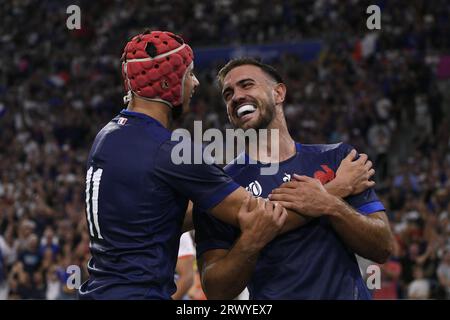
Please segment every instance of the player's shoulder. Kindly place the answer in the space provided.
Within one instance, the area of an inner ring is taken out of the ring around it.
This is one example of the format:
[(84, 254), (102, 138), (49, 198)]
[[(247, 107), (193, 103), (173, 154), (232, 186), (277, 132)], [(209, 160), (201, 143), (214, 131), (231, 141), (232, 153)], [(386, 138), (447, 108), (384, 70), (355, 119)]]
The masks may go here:
[(171, 131), (162, 125), (159, 121), (154, 118), (144, 114), (127, 110), (123, 110), (107, 125), (119, 129), (124, 129), (120, 130), (123, 134), (129, 136), (130, 139), (144, 140), (150, 143), (155, 143), (160, 144), (171, 139)]
[(239, 155), (224, 167), (224, 171), (231, 177), (236, 177), (241, 171), (245, 169), (249, 161), (248, 156), (245, 152), (243, 152)]
[(89, 157), (96, 155), (112, 152), (131, 150), (136, 157), (144, 156), (156, 153), (162, 144), (171, 139), (170, 131), (162, 126), (155, 123), (144, 124), (142, 120), (138, 120), (120, 113), (106, 124), (97, 134), (94, 140)]
[(343, 142), (338, 142), (340, 143), (328, 144), (301, 144), (301, 149), (300, 147), (301, 152), (305, 153), (316, 154), (332, 153), (339, 154), (346, 154), (352, 150), (353, 148), (352, 146), (348, 144)]

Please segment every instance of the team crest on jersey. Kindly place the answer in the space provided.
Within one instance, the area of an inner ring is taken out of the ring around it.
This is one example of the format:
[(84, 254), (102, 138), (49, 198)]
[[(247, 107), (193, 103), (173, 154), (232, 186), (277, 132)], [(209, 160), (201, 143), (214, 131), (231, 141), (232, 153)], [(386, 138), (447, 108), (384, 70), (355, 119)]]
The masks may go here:
[(283, 182), (285, 183), (291, 181), (291, 174), (284, 173)]
[(246, 188), (246, 190), (252, 193), (255, 197), (259, 197), (262, 193), (262, 188), (259, 182), (255, 180), (255, 181), (250, 183)]
[(126, 123), (128, 119), (123, 117), (120, 117), (117, 122), (119, 125), (125, 125), (125, 123)]
[(314, 178), (317, 179), (324, 185), (335, 178), (335, 172), (326, 165), (321, 165), (322, 170), (317, 170), (314, 174)]

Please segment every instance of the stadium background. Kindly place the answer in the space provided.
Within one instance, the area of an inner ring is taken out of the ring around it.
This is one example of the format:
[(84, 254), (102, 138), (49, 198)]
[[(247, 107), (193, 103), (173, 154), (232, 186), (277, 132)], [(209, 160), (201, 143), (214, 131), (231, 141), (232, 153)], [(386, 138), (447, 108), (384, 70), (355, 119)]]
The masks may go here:
[[(119, 59), (126, 39), (146, 28), (171, 30), (182, 35), (192, 46), (196, 55), (197, 76), (201, 84), (194, 97), (191, 114), (179, 124), (190, 129), (194, 120), (203, 120), (203, 128), (228, 128), (225, 109), (214, 81), (216, 72), (227, 58), (242, 55), (260, 56), (277, 67), (284, 76), (288, 87), (288, 98), (285, 109), (290, 130), (295, 139), (303, 143), (328, 143), (344, 141), (369, 154), (377, 167), (377, 191), (385, 205), (397, 242), (396, 254), (382, 267), (382, 289), (375, 292), (375, 298), (406, 299), (411, 285), (426, 298), (448, 299), (450, 295), (450, 166), (449, 138), (450, 92), (450, 2), (445, 0), (421, 1), (288, 1), (219, 0), (215, 1), (11, 1), (3, 1), (0, 16), (0, 216), (0, 299), (72, 299), (76, 295), (65, 287), (67, 265), (83, 265), (83, 280), (87, 277), (85, 268), (89, 254), (84, 208), (85, 161), (96, 132), (122, 109), (122, 88)], [(381, 31), (371, 32), (366, 28), (366, 7), (376, 3), (382, 10)], [(66, 27), (66, 7), (75, 3), (81, 7), (82, 30), (69, 31)]]

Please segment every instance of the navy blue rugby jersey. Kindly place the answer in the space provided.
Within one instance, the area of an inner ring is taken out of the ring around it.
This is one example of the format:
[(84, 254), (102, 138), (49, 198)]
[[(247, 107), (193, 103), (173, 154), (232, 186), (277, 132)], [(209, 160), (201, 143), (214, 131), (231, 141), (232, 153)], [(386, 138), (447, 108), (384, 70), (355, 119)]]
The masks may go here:
[[(304, 226), (277, 237), (262, 250), (248, 287), (251, 299), (370, 299), (370, 294), (363, 280), (354, 254), (343, 242), (333, 229), (328, 217), (324, 216), (313, 220)], [(249, 164), (248, 156), (244, 153), (239, 156), (245, 158), (245, 164), (238, 164), (238, 158), (226, 167), (225, 171), (238, 183), (256, 196), (267, 198), (271, 191), (289, 180), (294, 173), (314, 177), (325, 183), (333, 179), (341, 161), (352, 150), (351, 146), (342, 143), (330, 145), (304, 145), (296, 143), (297, 151), (294, 156), (280, 163), (278, 174), (272, 175), (260, 175), (261, 163)], [(240, 230), (220, 221), (195, 206), (194, 211), (194, 223), (196, 231), (197, 255), (199, 257), (208, 250), (223, 249), (229, 250), (240, 235)], [(363, 193), (345, 198), (346, 202), (363, 215), (385, 210), (372, 188)]]
[(88, 263), (89, 279), (80, 287), (79, 294), (80, 299), (169, 299), (176, 290), (174, 276), (182, 224), (189, 199), (206, 211), (219, 203), (239, 186), (219, 166), (202, 164), (174, 164), (171, 158), (171, 152), (177, 142), (171, 141), (171, 132), (154, 119), (141, 113), (122, 110), (120, 114), (107, 124), (97, 135), (88, 158), (86, 182), (86, 213), (91, 241), (90, 246), (92, 257)]

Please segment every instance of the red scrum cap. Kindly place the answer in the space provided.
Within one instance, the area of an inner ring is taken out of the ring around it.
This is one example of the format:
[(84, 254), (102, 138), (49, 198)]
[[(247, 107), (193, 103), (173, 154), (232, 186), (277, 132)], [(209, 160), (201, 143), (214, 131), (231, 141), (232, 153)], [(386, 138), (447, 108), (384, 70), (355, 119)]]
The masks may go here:
[(128, 102), (131, 98), (132, 93), (144, 99), (149, 100), (163, 102), (172, 108), (182, 105), (183, 99), (183, 92), (184, 82), (188, 68), (193, 62), (193, 50), (185, 43), (181, 37), (166, 31), (147, 31), (133, 37), (126, 45), (121, 59), (122, 63), (122, 73), (124, 80), (124, 85), (128, 95), (124, 97), (124, 101)]

